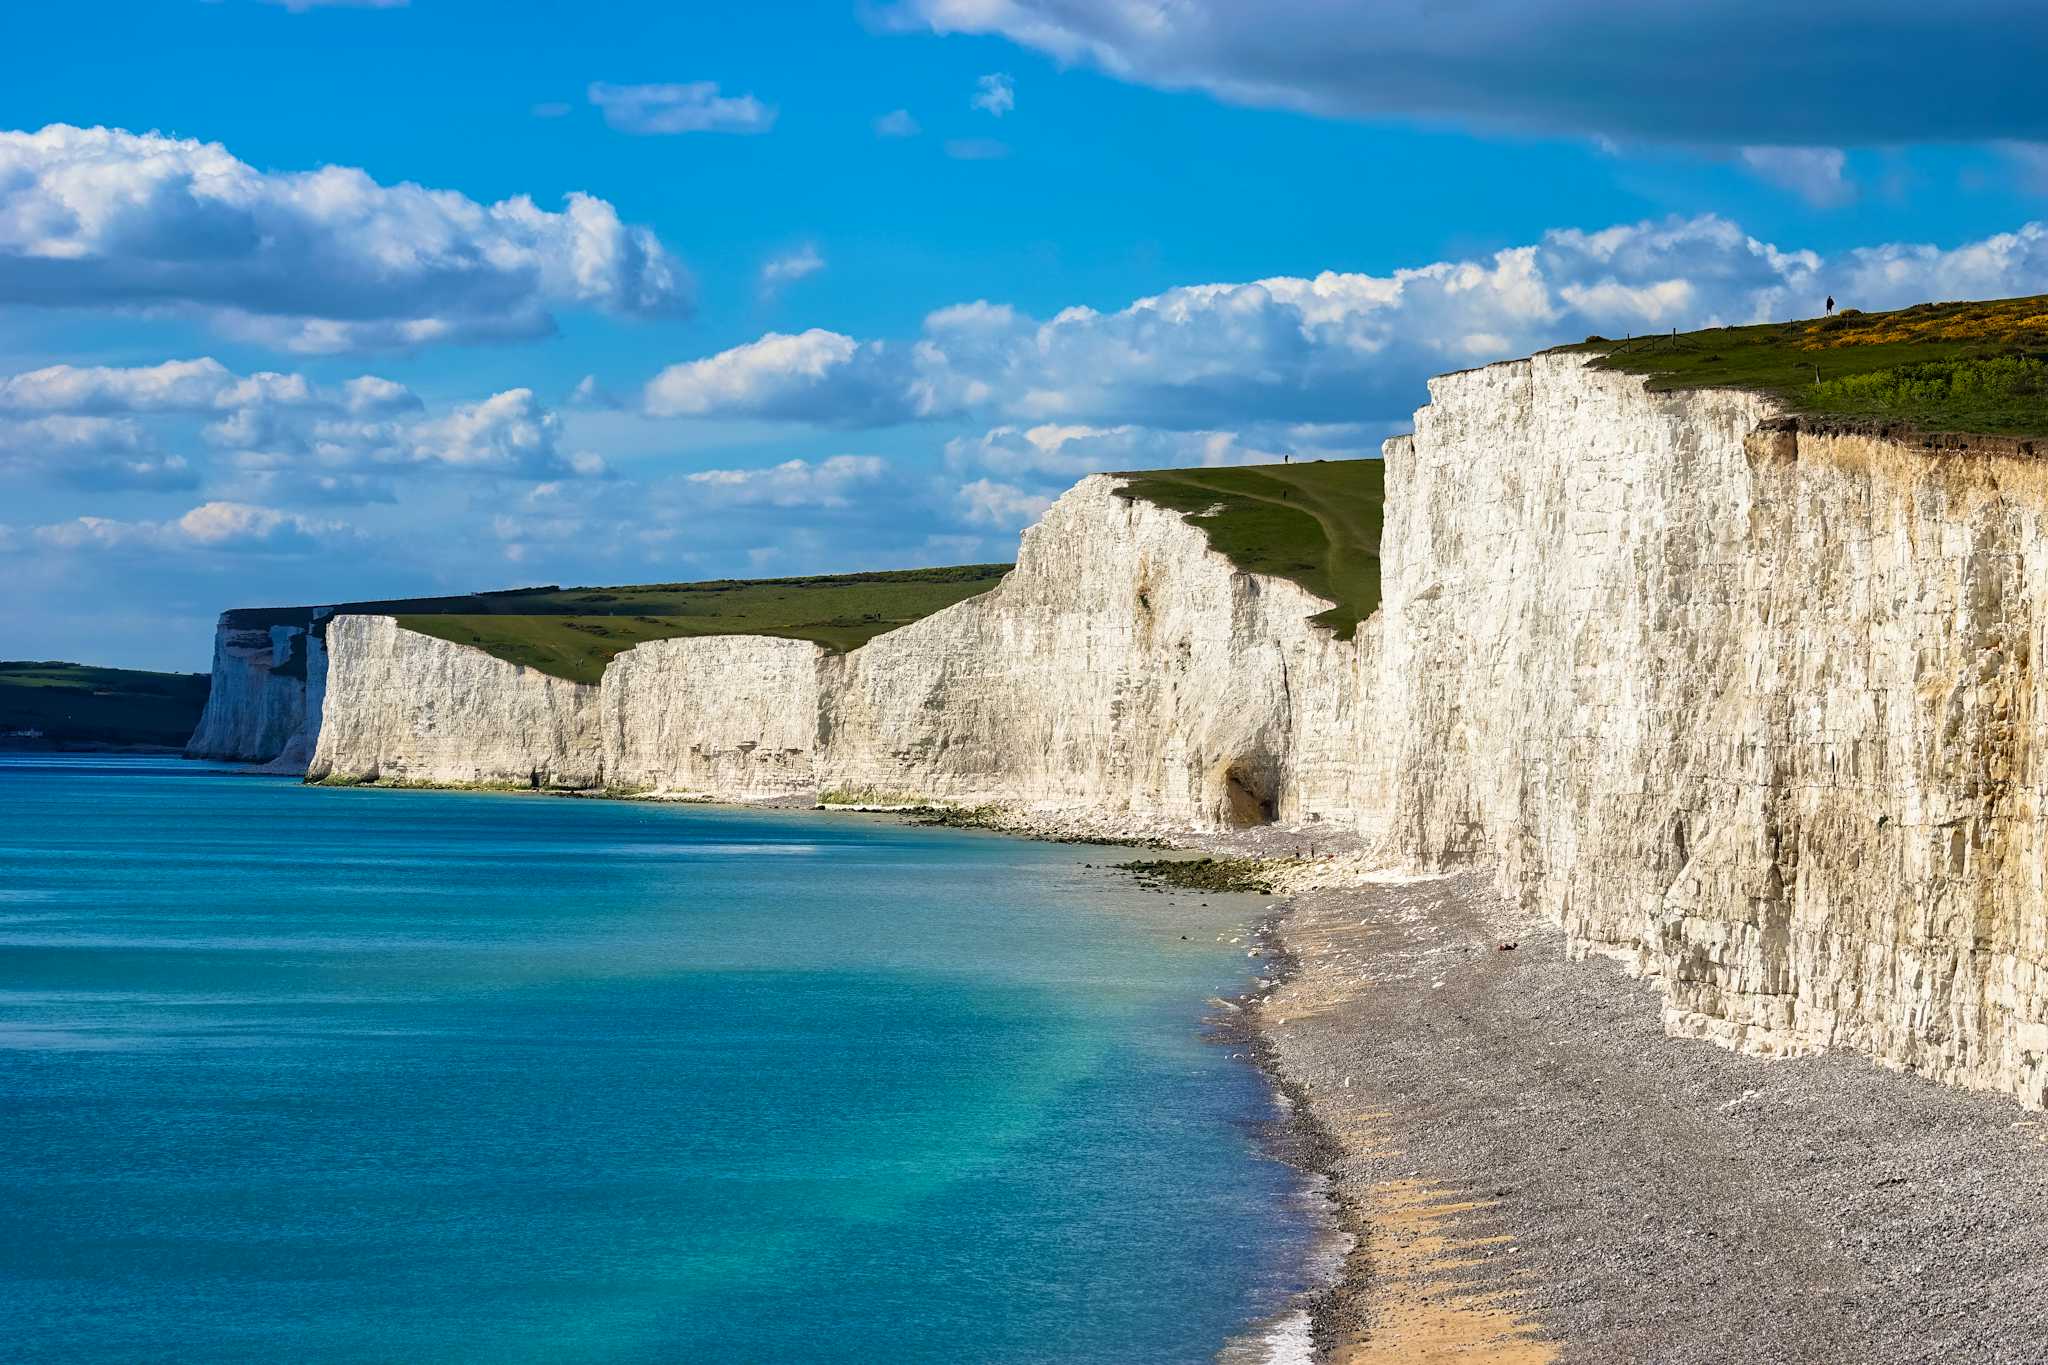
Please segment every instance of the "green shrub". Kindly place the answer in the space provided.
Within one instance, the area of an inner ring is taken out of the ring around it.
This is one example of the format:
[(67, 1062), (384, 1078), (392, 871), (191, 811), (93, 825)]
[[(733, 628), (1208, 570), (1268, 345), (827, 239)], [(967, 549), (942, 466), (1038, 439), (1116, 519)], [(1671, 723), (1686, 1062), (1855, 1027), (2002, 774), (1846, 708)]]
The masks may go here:
[(2006, 356), (1988, 358), (1933, 361), (1827, 380), (1816, 386), (1812, 401), (1816, 407), (1848, 411), (1907, 412), (1929, 407), (1985, 402), (1998, 403), (2048, 394), (2048, 365), (2032, 357)]

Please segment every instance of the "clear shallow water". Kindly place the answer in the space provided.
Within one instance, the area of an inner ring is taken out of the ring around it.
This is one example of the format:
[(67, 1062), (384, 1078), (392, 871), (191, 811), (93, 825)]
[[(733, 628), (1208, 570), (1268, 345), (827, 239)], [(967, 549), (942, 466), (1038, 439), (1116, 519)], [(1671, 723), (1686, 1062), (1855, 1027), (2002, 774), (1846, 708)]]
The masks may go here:
[(1245, 950), (1214, 941), (1245, 924), (1250, 905), (1174, 906), (1081, 865), (1106, 853), (839, 817), (482, 795), (317, 789), (160, 760), (0, 756), (0, 1318), (8, 1360), (975, 1361), (1199, 1361), (1287, 1302), (1312, 1233), (1291, 1172), (1260, 1154), (1256, 1131), (1273, 1104), (1253, 1070), (1200, 1037), (1205, 996), (1242, 988)]

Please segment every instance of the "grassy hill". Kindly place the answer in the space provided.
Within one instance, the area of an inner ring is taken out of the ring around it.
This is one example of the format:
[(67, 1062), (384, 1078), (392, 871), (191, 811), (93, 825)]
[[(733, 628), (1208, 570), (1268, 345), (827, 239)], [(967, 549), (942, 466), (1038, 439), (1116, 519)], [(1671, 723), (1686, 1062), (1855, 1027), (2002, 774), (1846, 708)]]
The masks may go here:
[(596, 683), (612, 657), (641, 643), (668, 638), (747, 634), (810, 640), (838, 652), (854, 648), (877, 635), (994, 588), (1010, 565), (974, 565), (881, 573), (562, 590), (519, 596), (516, 612), (394, 612), (405, 628), (481, 649), (503, 659), (581, 682)]
[(1618, 342), (1597, 337), (1567, 349), (1599, 353), (1597, 367), (1645, 375), (1652, 390), (1729, 387), (1766, 391), (1799, 413), (1853, 420), (1897, 421), (1930, 433), (2048, 436), (2048, 295), (1996, 301), (1928, 304), (1882, 314), (1849, 310), (1831, 317), (1642, 337)]
[(16, 731), (41, 731), (40, 743), (56, 746), (75, 744), (182, 746), (194, 730), (207, 697), (209, 680), (206, 674), (162, 673), (94, 667), (57, 661), (0, 661), (0, 744), (26, 742)]
[[(392, 615), (408, 629), (479, 649), (503, 659), (577, 682), (596, 683), (614, 655), (647, 641), (690, 636), (752, 634), (811, 640), (839, 652), (993, 588), (1011, 566), (988, 564), (900, 571), (793, 578), (577, 588), (546, 587), (429, 598), (375, 600), (339, 604), (340, 613)], [(312, 607), (238, 609), (225, 614), (230, 625), (248, 628), (311, 623)]]
[(1244, 570), (1285, 578), (1338, 605), (1311, 620), (1348, 640), (1360, 622), (1376, 610), (1380, 599), (1379, 549), (1384, 495), (1384, 465), (1378, 458), (1275, 465), (1185, 469), (1122, 474), (1120, 496), (1140, 498), (1182, 513), (1190, 523), (1205, 530), (1211, 546)]

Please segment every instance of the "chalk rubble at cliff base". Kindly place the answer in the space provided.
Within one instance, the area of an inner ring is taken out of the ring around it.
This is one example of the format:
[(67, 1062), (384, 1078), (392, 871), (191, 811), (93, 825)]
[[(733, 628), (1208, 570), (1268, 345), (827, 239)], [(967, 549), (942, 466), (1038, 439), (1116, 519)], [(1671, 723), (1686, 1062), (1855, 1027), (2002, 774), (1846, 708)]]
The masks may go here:
[[(315, 779), (572, 788), (747, 799), (811, 792), (849, 804), (998, 806), (1016, 820), (1137, 834), (1275, 823), (1357, 831), (1382, 864), (1426, 870), (1473, 862), (1515, 903), (1561, 923), (1576, 951), (1610, 953), (1658, 983), (1668, 1028), (1762, 1055), (1851, 1047), (1892, 1065), (2040, 1105), (2048, 1094), (2048, 677), (2034, 665), (2048, 647), (2048, 476), (2012, 443), (1937, 447), (1801, 428), (1759, 395), (1730, 391), (1651, 393), (1638, 380), (1556, 353), (1438, 378), (1412, 435), (1388, 442), (1381, 610), (1344, 641), (1306, 622), (1329, 604), (1288, 581), (1239, 572), (1176, 512), (1118, 495), (1115, 477), (1085, 478), (1025, 534), (1016, 570), (996, 588), (844, 653), (755, 637), (661, 642), (621, 654), (596, 686), (569, 683), (366, 616), (220, 638), (214, 696), (193, 751), (264, 762), (296, 744)], [(303, 659), (303, 680), (282, 675), (279, 658)]]

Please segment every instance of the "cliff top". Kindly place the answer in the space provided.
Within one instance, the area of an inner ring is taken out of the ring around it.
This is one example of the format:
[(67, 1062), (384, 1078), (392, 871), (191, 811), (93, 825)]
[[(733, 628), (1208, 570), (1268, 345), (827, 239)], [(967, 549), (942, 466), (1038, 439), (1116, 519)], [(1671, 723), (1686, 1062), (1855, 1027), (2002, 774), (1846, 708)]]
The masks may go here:
[(1650, 389), (1740, 388), (1766, 392), (1795, 413), (1834, 421), (1896, 423), (1925, 432), (2025, 436), (2048, 436), (2048, 295), (2003, 300), (1925, 304), (1883, 314), (1847, 309), (1829, 317), (1614, 340), (1598, 337), (1562, 350), (1597, 353), (1596, 367), (1644, 375)]
[(0, 743), (39, 742), (53, 746), (80, 744), (182, 746), (196, 724), (207, 697), (209, 682), (206, 674), (165, 673), (97, 667), (57, 661), (0, 661)]
[(1310, 619), (1343, 639), (1351, 639), (1359, 623), (1377, 609), (1380, 599), (1380, 541), (1384, 495), (1384, 465), (1378, 458), (1259, 466), (1214, 467), (1122, 473), (1118, 496), (1143, 499), (1178, 512), (1206, 533), (1211, 547), (1247, 571), (1288, 579), (1337, 605)]
[[(873, 637), (993, 588), (1011, 566), (983, 564), (898, 571), (791, 578), (568, 588), (549, 587), (466, 595), (339, 604), (335, 613), (392, 615), (407, 629), (482, 650), (504, 660), (577, 682), (595, 684), (612, 657), (639, 644), (667, 638), (746, 634), (809, 640), (834, 650), (852, 649)], [(236, 610), (225, 615), (225, 624), (247, 627), (310, 623), (314, 608)]]

